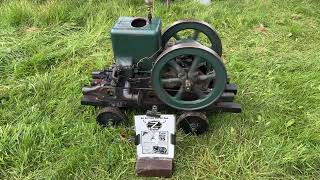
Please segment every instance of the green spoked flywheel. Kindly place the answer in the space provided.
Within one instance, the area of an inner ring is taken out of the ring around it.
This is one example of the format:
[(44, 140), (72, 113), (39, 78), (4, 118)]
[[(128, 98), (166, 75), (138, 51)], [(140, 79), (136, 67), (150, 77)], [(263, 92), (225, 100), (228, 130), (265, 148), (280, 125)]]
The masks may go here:
[(202, 21), (196, 20), (180, 20), (171, 25), (170, 27), (166, 29), (162, 36), (162, 47), (167, 47), (170, 43), (170, 45), (175, 44), (180, 41), (193, 40), (198, 42), (212, 49), (213, 50), (221, 57), (222, 53), (222, 45), (221, 40), (217, 32), (207, 23)]
[(222, 94), (226, 86), (227, 76), (225, 68), (219, 56), (211, 49), (199, 44), (199, 43), (194, 42), (192, 43), (183, 43), (171, 46), (164, 51), (158, 58), (152, 69), (152, 85), (154, 90), (161, 101), (174, 108), (182, 110), (196, 110), (204, 108), (217, 101)]

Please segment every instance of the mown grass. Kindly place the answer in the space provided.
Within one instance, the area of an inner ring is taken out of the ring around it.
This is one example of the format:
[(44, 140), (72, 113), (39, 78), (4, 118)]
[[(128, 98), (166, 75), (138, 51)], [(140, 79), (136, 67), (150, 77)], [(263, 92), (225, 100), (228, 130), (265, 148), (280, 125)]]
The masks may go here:
[[(320, 110), (319, 106), (320, 98), (320, 2), (316, 0), (293, 0), (289, 1), (271, 0), (234, 0), (214, 1), (210, 7), (201, 6), (193, 1), (178, 0), (169, 8), (157, 1), (155, 5), (155, 15), (162, 18), (164, 26), (168, 26), (176, 20), (186, 18), (195, 18), (207, 21), (219, 31), (224, 44), (224, 57), (229, 76), (239, 87), (238, 101), (243, 105), (243, 114), (218, 114), (210, 116), (210, 130), (206, 135), (199, 137), (189, 136), (179, 132), (177, 146), (175, 179), (317, 179), (320, 175)], [(111, 64), (113, 60), (109, 31), (119, 16), (145, 16), (145, 7), (142, 0), (12, 0), (1, 0), (0, 6), (0, 179), (131, 179), (135, 178), (135, 145), (119, 137), (120, 132), (126, 131), (125, 127), (103, 129), (96, 125), (94, 108), (80, 106), (81, 87), (90, 82), (90, 72), (95, 69), (101, 69)]]

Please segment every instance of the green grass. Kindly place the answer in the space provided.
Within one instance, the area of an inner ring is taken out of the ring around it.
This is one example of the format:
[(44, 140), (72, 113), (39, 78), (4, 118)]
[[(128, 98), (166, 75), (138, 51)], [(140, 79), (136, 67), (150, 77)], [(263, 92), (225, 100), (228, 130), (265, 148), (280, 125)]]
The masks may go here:
[[(237, 99), (243, 106), (243, 114), (216, 114), (210, 116), (210, 130), (206, 135), (198, 137), (190, 136), (179, 132), (177, 142), (175, 179), (317, 179), (320, 175), (320, 14), (320, 2), (316, 0), (226, 0), (214, 1), (210, 7), (204, 7), (190, 0), (177, 0), (169, 9), (158, 1), (155, 5), (155, 15), (162, 18), (164, 27), (168, 26), (176, 20), (186, 18), (195, 18), (207, 21), (219, 31), (224, 45), (224, 57), (230, 78), (240, 87)], [(0, 179), (128, 179), (135, 178), (135, 146), (130, 142), (121, 139), (119, 134), (125, 127), (102, 129), (95, 123), (95, 108), (80, 105), (81, 87), (90, 82), (91, 70), (104, 68), (114, 62), (109, 31), (119, 16), (145, 16), (145, 7), (142, 0), (1, 0), (0, 6)]]

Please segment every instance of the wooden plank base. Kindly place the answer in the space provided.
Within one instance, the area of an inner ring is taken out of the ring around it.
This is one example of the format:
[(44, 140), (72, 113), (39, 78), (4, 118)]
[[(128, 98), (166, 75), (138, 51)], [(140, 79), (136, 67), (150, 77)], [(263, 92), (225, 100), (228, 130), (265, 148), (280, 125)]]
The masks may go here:
[(165, 158), (139, 158), (137, 159), (136, 168), (136, 172), (138, 176), (149, 177), (164, 177), (168, 178), (172, 176), (173, 173), (174, 161), (173, 159)]

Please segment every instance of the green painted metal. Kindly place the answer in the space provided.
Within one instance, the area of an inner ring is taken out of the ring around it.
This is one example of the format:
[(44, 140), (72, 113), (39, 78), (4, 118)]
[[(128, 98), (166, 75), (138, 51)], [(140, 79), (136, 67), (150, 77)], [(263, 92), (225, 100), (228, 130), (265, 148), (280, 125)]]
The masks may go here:
[(213, 50), (221, 57), (222, 53), (222, 45), (221, 40), (216, 30), (215, 30), (207, 23), (202, 21), (196, 20), (191, 20), (187, 19), (189, 20), (181, 20), (176, 22), (166, 29), (162, 36), (162, 47), (165, 47), (168, 42), (171, 38), (175, 38), (178, 42), (182, 40), (178, 33), (182, 31), (190, 29), (195, 31), (187, 38), (197, 41), (203, 45), (204, 45), (199, 38), (200, 33), (203, 33), (209, 40), (211, 44), (210, 48)]
[[(178, 21), (171, 26), (161, 35), (161, 20), (156, 18), (151, 19), (151, 23), (149, 23), (149, 19), (136, 17), (121, 17), (114, 26), (111, 32), (112, 44), (116, 63), (110, 67), (102, 71), (92, 73), (93, 80), (90, 87), (84, 87), (82, 91), (84, 96), (81, 102), (84, 105), (91, 105), (97, 107), (106, 107), (108, 106), (121, 108), (134, 107), (147, 107), (153, 105), (166, 105), (179, 110), (197, 112), (193, 110), (198, 110), (208, 112), (232, 112), (237, 113), (241, 112), (241, 105), (232, 102), (237, 91), (235, 84), (227, 84), (227, 74), (224, 65), (220, 59), (222, 52), (221, 40), (215, 30), (210, 27), (207, 23), (195, 20), (186, 20)], [(210, 46), (204, 41), (203, 34), (210, 40)]]
[[(206, 107), (210, 105), (217, 100), (222, 94), (225, 89), (226, 84), (227, 80), (227, 74), (223, 63), (218, 54), (211, 49), (199, 44), (200, 43), (184, 43), (175, 45), (166, 49), (158, 58), (152, 70), (152, 84), (153, 88), (157, 95), (163, 102), (172, 107), (177, 109), (184, 110), (198, 110)], [(195, 100), (185, 100), (181, 99), (181, 95), (186, 91), (191, 91), (191, 92), (199, 95), (201, 92), (197, 89), (192, 87), (192, 84), (195, 84), (199, 81), (204, 80), (208, 80), (212, 81), (214, 78), (214, 85), (212, 90), (207, 94), (201, 95)], [(177, 64), (176, 58), (182, 56), (192, 56), (193, 58), (191, 66), (186, 73), (185, 69)], [(198, 64), (204, 62), (214, 70), (214, 74), (193, 75), (197, 68)], [(166, 66), (170, 66), (174, 68), (179, 77), (167, 79), (162, 79), (161, 72)], [(172, 95), (167, 92), (163, 85), (166, 83), (181, 83), (183, 84), (175, 95)], [(188, 89), (187, 83), (191, 84), (190, 89)]]
[(120, 17), (114, 26), (111, 31), (112, 45), (117, 65), (118, 64), (127, 66), (128, 65), (138, 64), (136, 63), (143, 61), (139, 67), (143, 70), (150, 70), (152, 67), (152, 60), (148, 57), (150, 57), (161, 49), (161, 20), (157, 18), (152, 19), (150, 24), (147, 19), (143, 18), (131, 17)]

